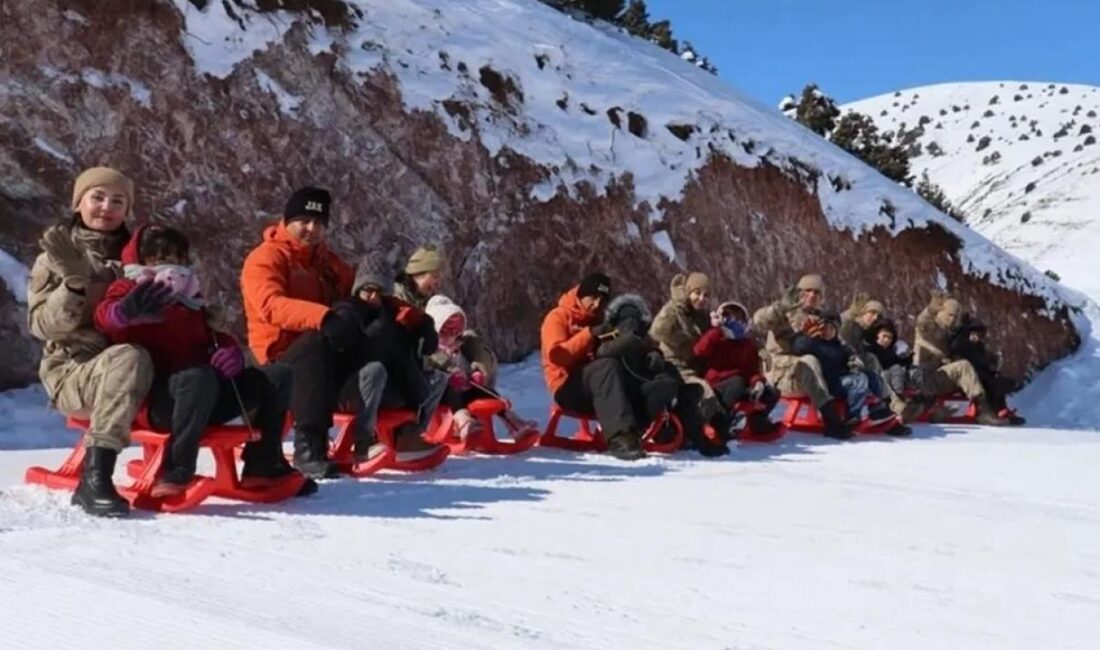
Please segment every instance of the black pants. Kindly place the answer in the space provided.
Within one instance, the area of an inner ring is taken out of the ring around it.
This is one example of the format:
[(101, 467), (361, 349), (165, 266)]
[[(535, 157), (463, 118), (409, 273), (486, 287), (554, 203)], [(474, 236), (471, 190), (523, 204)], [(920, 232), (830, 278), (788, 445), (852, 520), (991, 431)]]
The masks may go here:
[(554, 394), (554, 401), (565, 410), (582, 413), (594, 413), (602, 429), (609, 438), (623, 434), (639, 436), (641, 432), (635, 399), (631, 399), (633, 392), (640, 393), (640, 385), (635, 381), (636, 390), (632, 392), (624, 367), (618, 359), (608, 357), (595, 360), (570, 373), (566, 381)]
[(148, 412), (150, 423), (154, 430), (170, 432), (170, 448), (165, 461), (163, 480), (179, 484), (188, 482), (194, 477), (200, 441), (207, 426), (225, 423), (242, 415), (241, 401), (249, 424), (261, 434), (261, 440), (246, 444), (243, 456), (246, 471), (280, 463), (282, 459), (281, 435), (292, 383), (291, 369), (287, 365), (273, 364), (264, 369), (247, 368), (234, 380), (241, 402), (230, 381), (220, 378), (210, 366), (197, 366), (156, 380), (150, 392)]
[(998, 411), (1007, 408), (1007, 397), (1013, 386), (1013, 382), (995, 372), (985, 372), (979, 374), (979, 379), (986, 393), (986, 397), (994, 411)]
[[(747, 381), (742, 376), (734, 376), (719, 383), (713, 387), (723, 406), (728, 409), (732, 409), (735, 404), (748, 398), (750, 388)], [(772, 386), (767, 384), (760, 400), (766, 408), (766, 412), (770, 412), (775, 406), (779, 399), (779, 392)]]
[(292, 366), (294, 379), (290, 403), (297, 433), (307, 437), (326, 438), (333, 423), (332, 416), (339, 403), (341, 394), (347, 387), (357, 385), (356, 374), (360, 365), (358, 357), (337, 353), (319, 331), (304, 333), (290, 346), (279, 362)]

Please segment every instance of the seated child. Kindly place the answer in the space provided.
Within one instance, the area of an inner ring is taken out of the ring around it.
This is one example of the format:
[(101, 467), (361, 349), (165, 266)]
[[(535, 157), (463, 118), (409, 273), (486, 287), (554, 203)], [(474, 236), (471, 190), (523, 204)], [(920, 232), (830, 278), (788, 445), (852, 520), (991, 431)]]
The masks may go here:
[(777, 425), (771, 421), (770, 414), (780, 398), (779, 391), (767, 383), (763, 374), (758, 345), (751, 336), (751, 321), (746, 308), (738, 302), (725, 302), (711, 316), (712, 327), (695, 343), (693, 354), (704, 363), (706, 368), (705, 378), (719, 396), (723, 405), (728, 409), (733, 409), (738, 402), (746, 401), (759, 402), (765, 409), (751, 414), (748, 423), (751, 430), (758, 434), (772, 433)]
[(434, 454), (440, 446), (428, 442), (422, 437), (443, 396), (447, 377), (442, 373), (425, 369), (423, 359), (437, 350), (438, 340), (432, 321), (419, 309), (395, 297), (392, 277), (377, 260), (367, 258), (358, 267), (351, 296), (334, 304), (322, 323), (321, 332), (331, 346), (358, 369), (339, 391), (339, 407), (357, 413), (354, 453), (357, 461), (369, 460), (385, 450), (377, 438), (378, 415), (381, 408), (411, 408), (417, 412), (417, 422), (394, 431), (397, 460), (410, 461)]
[(913, 370), (913, 352), (905, 341), (898, 339), (896, 327), (892, 320), (882, 318), (868, 330), (868, 351), (878, 359), (884, 377), (895, 393), (901, 395), (906, 393), (908, 389), (918, 388), (920, 373)]
[(984, 389), (990, 405), (999, 416), (1006, 418), (1012, 426), (1025, 424), (1026, 420), (1007, 407), (1007, 396), (1013, 387), (1013, 382), (999, 374), (1001, 359), (1000, 355), (990, 350), (986, 344), (987, 328), (982, 321), (968, 313), (962, 317), (960, 324), (952, 336), (949, 353), (952, 358), (969, 361), (973, 366)]
[[(93, 317), (97, 328), (113, 342), (140, 345), (149, 352), (155, 367), (154, 381), (147, 400), (147, 417), (152, 429), (170, 432), (170, 443), (162, 474), (150, 493), (157, 499), (182, 492), (195, 477), (200, 440), (207, 427), (243, 416), (246, 422), (260, 431), (261, 440), (246, 444), (243, 454), (242, 486), (252, 488), (264, 487), (297, 472), (284, 458), (281, 439), (288, 399), (290, 374), (285, 366), (273, 365), (271, 377), (259, 368), (245, 368), (243, 356), (233, 336), (210, 329), (197, 275), (189, 265), (189, 241), (180, 231), (165, 226), (151, 225), (138, 228), (120, 255), (126, 277), (110, 284)], [(300, 495), (316, 491), (316, 483), (307, 480)]]
[[(453, 413), (457, 433), (462, 439), (481, 432), (481, 424), (468, 410), (469, 404), (478, 399), (498, 399), (499, 395), (494, 391), (496, 370), (498, 366), (495, 355), (473, 331), (467, 329), (467, 318), (463, 309), (445, 295), (435, 295), (427, 302), (426, 312), (433, 320), (439, 340), (438, 350), (427, 359), (430, 366), (448, 375), (448, 386), (444, 393), (443, 401)], [(526, 433), (537, 429), (537, 423), (522, 418), (509, 408), (501, 415), (510, 425), (514, 434)]]
[(699, 406), (703, 396), (702, 386), (685, 382), (676, 367), (665, 359), (656, 343), (648, 335), (653, 316), (643, 298), (635, 294), (622, 294), (610, 302), (605, 313), (605, 322), (612, 327), (612, 333), (600, 342), (596, 351), (597, 357), (612, 357), (620, 360), (628, 376), (633, 379), (635, 410), (638, 421), (648, 423), (667, 410), (671, 410), (681, 422), (685, 436), (685, 444), (695, 448), (704, 456), (715, 457), (730, 453), (724, 440), (718, 443), (705, 436), (703, 416)]
[[(845, 345), (838, 338), (840, 317), (831, 311), (807, 319), (802, 331), (795, 339), (792, 346), (795, 354), (813, 356), (819, 361), (826, 384), (833, 396), (844, 399), (848, 409), (849, 427), (859, 422), (871, 395), (880, 396), (879, 400), (868, 408), (868, 418), (873, 426), (894, 419), (894, 415), (881, 398), (882, 388), (876, 375), (866, 370), (861, 360)], [(908, 435), (912, 431), (898, 421), (887, 433), (891, 435)]]

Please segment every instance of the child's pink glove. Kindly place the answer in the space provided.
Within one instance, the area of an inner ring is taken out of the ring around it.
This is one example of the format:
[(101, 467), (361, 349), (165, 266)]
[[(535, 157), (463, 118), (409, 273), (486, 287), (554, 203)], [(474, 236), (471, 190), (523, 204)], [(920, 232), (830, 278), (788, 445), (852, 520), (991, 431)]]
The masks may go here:
[(471, 373), (470, 378), (470, 382), (477, 385), (481, 386), (485, 386), (487, 382), (486, 376), (481, 370), (476, 370)]
[(448, 382), (450, 388), (457, 391), (463, 392), (469, 389), (469, 382), (462, 371), (456, 371), (450, 375)]
[(221, 377), (225, 379), (233, 379), (239, 375), (244, 369), (244, 359), (239, 347), (235, 345), (218, 348), (210, 357), (210, 364), (218, 374)]
[(720, 327), (723, 322), (723, 317), (721, 312), (717, 310), (710, 312), (709, 316), (710, 320), (710, 325), (713, 327)]

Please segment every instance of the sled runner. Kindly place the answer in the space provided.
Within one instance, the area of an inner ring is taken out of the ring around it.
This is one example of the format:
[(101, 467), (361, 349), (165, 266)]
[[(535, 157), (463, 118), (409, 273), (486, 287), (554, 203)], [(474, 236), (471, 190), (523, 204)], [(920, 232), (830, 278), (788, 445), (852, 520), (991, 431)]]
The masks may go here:
[[(481, 432), (471, 433), (464, 440), (456, 434), (453, 419), (446, 426), (433, 420), (428, 441), (448, 446), (453, 454), (460, 454), (478, 453), (494, 455), (505, 455), (518, 454), (531, 448), (539, 441), (540, 433), (537, 429), (519, 429), (502, 415), (512, 407), (507, 400), (485, 398), (473, 401), (466, 407), (481, 425)], [(494, 426), (494, 418), (499, 418), (511, 436), (512, 440), (502, 440), (497, 438)], [(447, 409), (440, 409), (435, 419), (441, 419), (443, 413)]]
[[(551, 414), (546, 430), (538, 440), (540, 446), (564, 449), (581, 452), (604, 452), (607, 448), (607, 443), (593, 415), (568, 412), (555, 405), (551, 408)], [(642, 445), (647, 452), (667, 454), (676, 452), (682, 447), (684, 438), (682, 425), (677, 417), (666, 410), (653, 421), (643, 436)], [(560, 436), (557, 432), (560, 421), (564, 417), (579, 420), (579, 428), (573, 437)], [(666, 425), (671, 427), (673, 435), (667, 437), (662, 435), (665, 431)]]
[[(785, 397), (780, 398), (780, 402), (787, 405), (781, 422), (789, 430), (820, 434), (824, 432), (824, 424), (817, 409), (810, 401), (808, 397)], [(887, 420), (876, 425), (865, 417), (855, 428), (853, 432), (860, 435), (869, 435), (884, 434), (898, 423), (897, 417), (893, 416)], [(841, 401), (837, 399), (838, 408), (845, 408)]]
[[(417, 472), (432, 469), (444, 462), (450, 453), (450, 448), (444, 445), (430, 455), (411, 461), (398, 460), (395, 445), (395, 430), (399, 427), (416, 421), (416, 412), (405, 409), (384, 409), (379, 411), (378, 422), (378, 442), (383, 444), (384, 448), (377, 456), (361, 462), (355, 462), (353, 450), (354, 446), (356, 415), (351, 413), (336, 413), (333, 418), (337, 431), (335, 439), (330, 443), (329, 458), (344, 473), (358, 477), (366, 477), (385, 469), (409, 472)], [(451, 420), (448, 412), (439, 426), (450, 426)], [(426, 437), (432, 435), (430, 429)]]
[[(271, 486), (263, 488), (246, 488), (241, 485), (235, 458), (235, 449), (257, 439), (245, 425), (218, 425), (208, 427), (199, 446), (210, 450), (215, 460), (215, 472), (213, 477), (198, 474), (182, 493), (163, 498), (153, 498), (150, 494), (160, 473), (168, 447), (169, 435), (137, 427), (131, 433), (132, 441), (142, 446), (143, 457), (126, 463), (126, 471), (135, 480), (128, 486), (118, 488), (118, 492), (136, 508), (164, 512), (178, 512), (195, 507), (211, 496), (260, 503), (273, 503), (289, 499), (297, 494), (305, 480), (303, 475), (296, 473), (273, 482)], [(74, 490), (79, 483), (85, 452), (83, 436), (80, 436), (70, 454), (58, 470), (51, 470), (41, 467), (31, 467), (26, 471), (25, 482), (55, 489)], [(87, 420), (71, 417), (66, 420), (69, 427), (85, 432), (90, 424)]]

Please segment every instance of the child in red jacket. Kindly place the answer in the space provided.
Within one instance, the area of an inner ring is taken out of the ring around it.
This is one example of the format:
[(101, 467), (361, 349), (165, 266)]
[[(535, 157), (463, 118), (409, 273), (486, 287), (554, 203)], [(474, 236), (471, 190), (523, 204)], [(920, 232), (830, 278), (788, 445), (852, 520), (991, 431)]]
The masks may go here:
[(741, 401), (758, 401), (766, 408), (750, 415), (748, 424), (753, 431), (759, 434), (773, 433), (776, 425), (770, 420), (770, 413), (780, 398), (778, 390), (768, 384), (763, 374), (758, 346), (751, 336), (751, 322), (746, 308), (738, 302), (725, 302), (711, 316), (712, 327), (697, 341), (693, 349), (694, 355), (704, 363), (706, 368), (705, 379), (715, 390), (725, 406), (730, 407)]
[[(129, 343), (145, 348), (152, 358), (155, 370), (154, 382), (147, 399), (147, 420), (152, 429), (170, 432), (170, 444), (162, 475), (151, 492), (154, 497), (166, 497), (183, 491), (194, 478), (200, 439), (208, 425), (224, 423), (242, 415), (261, 432), (261, 440), (247, 444), (243, 454), (242, 486), (253, 488), (263, 487), (296, 472), (283, 458), (281, 436), (289, 394), (290, 374), (285, 367), (276, 365), (269, 375), (257, 368), (244, 368), (244, 358), (233, 336), (209, 328), (197, 276), (189, 266), (189, 242), (181, 232), (167, 226), (151, 225), (138, 229), (120, 254), (126, 278), (112, 282), (94, 314), (95, 326), (114, 343)], [(316, 484), (308, 481), (302, 493), (316, 490)]]

